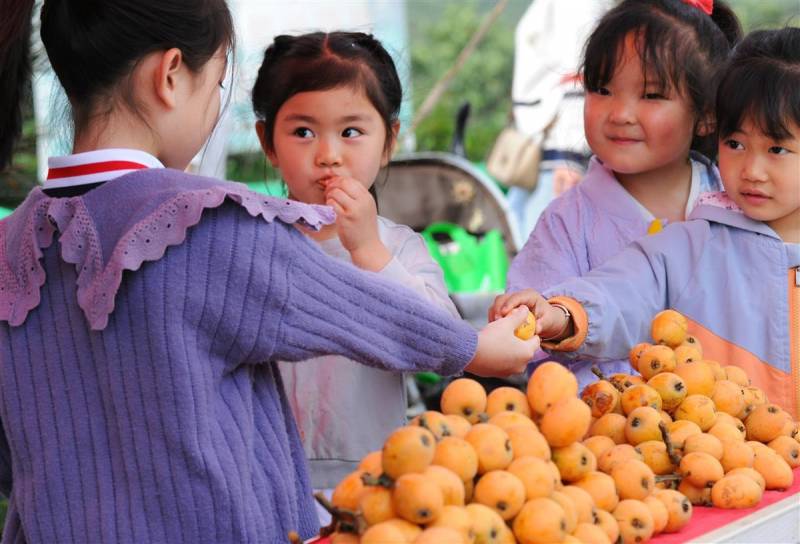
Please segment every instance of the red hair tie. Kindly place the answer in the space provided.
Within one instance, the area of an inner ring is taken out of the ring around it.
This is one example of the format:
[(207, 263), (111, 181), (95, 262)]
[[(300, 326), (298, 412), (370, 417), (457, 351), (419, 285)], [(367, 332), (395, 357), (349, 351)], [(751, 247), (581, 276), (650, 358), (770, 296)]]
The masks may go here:
[(705, 13), (710, 16), (713, 11), (713, 0), (681, 0), (686, 4), (695, 7), (699, 9)]

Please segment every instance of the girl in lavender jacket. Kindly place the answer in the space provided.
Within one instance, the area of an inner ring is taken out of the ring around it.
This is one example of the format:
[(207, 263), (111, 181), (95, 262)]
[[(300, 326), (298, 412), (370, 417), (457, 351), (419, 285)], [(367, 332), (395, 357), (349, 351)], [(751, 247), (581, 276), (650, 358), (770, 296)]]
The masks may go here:
[[(569, 357), (620, 358), (635, 344), (649, 339), (649, 324), (655, 313), (671, 307), (688, 317), (689, 333), (699, 338), (704, 357), (745, 369), (753, 385), (765, 391), (768, 400), (800, 419), (800, 29), (791, 27), (780, 30), (755, 32), (738, 44), (718, 88), (716, 113), (719, 125), (719, 166), (726, 192), (703, 195), (688, 221), (671, 225), (655, 236), (642, 238), (586, 275), (549, 287), (543, 295), (529, 289), (498, 297), (491, 311), (497, 317), (523, 303), (535, 309), (542, 337), (553, 339), (542, 344)], [(567, 314), (552, 304), (559, 304), (568, 309)]]
[[(521, 371), (538, 346), (538, 338), (525, 342), (514, 338), (513, 329), (524, 321), (527, 311), (477, 332), (403, 288), (324, 255), (299, 229), (320, 229), (335, 219), (330, 208), (262, 197), (239, 185), (183, 173), (216, 124), (227, 55), (233, 43), (233, 24), (224, 0), (156, 0), (81, 2), (44, 0), (41, 15), (41, 38), (75, 115), (74, 154), (51, 159), (48, 177), (0, 227), (0, 491), (10, 498), (3, 542), (77, 542), (162, 543), (285, 542), (290, 529), (308, 539), (318, 530), (303, 452), (274, 360), (298, 361), (327, 353), (340, 354), (373, 367), (399, 372), (427, 369), (450, 375), (463, 371), (503, 375)], [(4, 22), (0, 36), (0, 166), (7, 164), (20, 121), (19, 96), (28, 72), (27, 52), (33, 3), (2, 2)]]
[[(717, 80), (716, 71), (739, 34), (735, 15), (721, 2), (715, 2), (711, 14), (679, 0), (627, 0), (607, 13), (589, 38), (585, 52), (583, 74), (587, 95), (584, 108), (585, 135), (594, 154), (582, 183), (547, 206), (530, 238), (509, 267), (508, 292), (529, 288), (541, 291), (570, 277), (581, 276), (608, 260), (631, 242), (689, 216), (702, 192), (720, 190), (719, 172), (703, 154), (713, 155), (713, 98)], [(569, 361), (582, 386), (594, 380), (588, 361)], [(629, 372), (630, 368), (626, 359), (602, 361), (605, 373)]]

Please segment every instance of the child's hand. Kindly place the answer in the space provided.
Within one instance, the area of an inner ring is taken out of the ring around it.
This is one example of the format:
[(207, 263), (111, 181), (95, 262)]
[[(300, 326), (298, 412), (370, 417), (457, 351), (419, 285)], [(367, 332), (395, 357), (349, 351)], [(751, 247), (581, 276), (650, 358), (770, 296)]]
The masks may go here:
[(391, 259), (391, 254), (381, 241), (378, 232), (376, 203), (366, 187), (354, 178), (334, 177), (326, 182), (325, 191), (326, 204), (334, 208), (337, 215), (336, 225), (338, 235), (344, 247), (350, 252), (353, 263), (360, 268), (373, 271), (381, 270)]
[(475, 356), (465, 370), (471, 373), (481, 376), (503, 377), (524, 372), (528, 362), (532, 360), (540, 345), (539, 336), (534, 336), (528, 340), (522, 340), (515, 336), (514, 330), (526, 321), (528, 312), (527, 308), (521, 307), (504, 317), (490, 323), (478, 333), (478, 348)]
[(526, 306), (535, 316), (537, 321), (536, 334), (546, 339), (551, 339), (568, 330), (571, 324), (562, 310), (549, 304), (546, 299), (536, 291), (529, 289), (497, 296), (489, 310), (488, 317), (489, 322), (502, 318), (520, 306)]

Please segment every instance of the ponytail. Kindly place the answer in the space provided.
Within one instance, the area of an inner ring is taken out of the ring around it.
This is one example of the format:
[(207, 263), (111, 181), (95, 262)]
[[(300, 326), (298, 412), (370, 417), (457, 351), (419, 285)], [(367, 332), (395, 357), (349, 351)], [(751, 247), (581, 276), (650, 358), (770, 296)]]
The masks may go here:
[(10, 165), (14, 145), (21, 131), (22, 123), (22, 98), (29, 80), (31, 68), (30, 51), (31, 17), (35, 0), (0, 0), (0, 13), (3, 13), (3, 18), (0, 22), (0, 172)]

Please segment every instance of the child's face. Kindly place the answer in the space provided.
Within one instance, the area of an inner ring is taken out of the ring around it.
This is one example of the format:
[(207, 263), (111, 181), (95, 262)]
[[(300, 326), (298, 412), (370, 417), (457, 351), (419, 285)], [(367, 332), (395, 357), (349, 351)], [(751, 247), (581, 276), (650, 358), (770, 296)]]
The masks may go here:
[(690, 102), (674, 89), (667, 90), (668, 95), (661, 95), (660, 86), (653, 76), (648, 77), (646, 87), (640, 59), (636, 51), (634, 37), (626, 38), (621, 58), (611, 79), (606, 86), (586, 95), (584, 117), (586, 138), (591, 149), (603, 162), (608, 167), (617, 174), (632, 175), (655, 172), (685, 165), (689, 152), (695, 124), (695, 117)]
[(386, 127), (380, 115), (362, 90), (349, 87), (338, 87), (328, 90), (298, 93), (287, 100), (278, 111), (273, 132), (273, 149), (265, 149), (272, 165), (280, 170), (292, 198), (309, 203), (325, 204), (324, 183), (328, 178), (336, 176), (353, 178), (368, 188), (372, 185), (381, 167), (389, 160), (390, 152), (385, 148), (386, 138)]
[(719, 169), (726, 190), (729, 196), (744, 212), (748, 217), (765, 222), (786, 241), (800, 242), (800, 127), (792, 125), (790, 138), (782, 141), (774, 141), (749, 120), (745, 119), (738, 131), (719, 141)]

